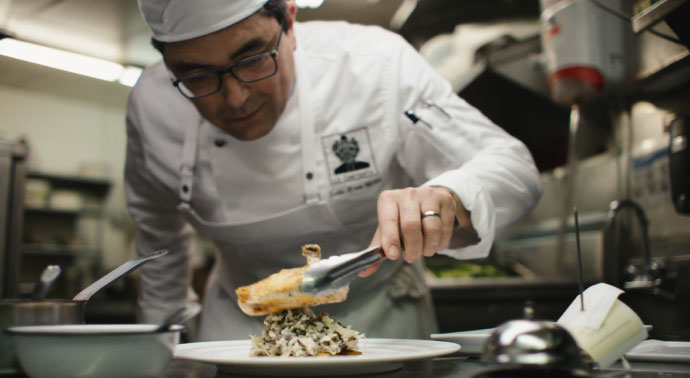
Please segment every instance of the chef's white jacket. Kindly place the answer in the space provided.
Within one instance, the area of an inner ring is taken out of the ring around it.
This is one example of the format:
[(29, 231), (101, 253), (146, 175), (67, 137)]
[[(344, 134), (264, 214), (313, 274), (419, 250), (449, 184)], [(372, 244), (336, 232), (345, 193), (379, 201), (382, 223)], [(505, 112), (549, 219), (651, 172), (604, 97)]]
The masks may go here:
[[(319, 241), (326, 256), (365, 249), (376, 228), (376, 199), (381, 190), (423, 185), (441, 185), (454, 191), (469, 211), (480, 242), (439, 252), (462, 260), (487, 256), (494, 238), (533, 207), (541, 193), (538, 172), (526, 147), (452, 92), (451, 88), (403, 38), (379, 28), (336, 22), (296, 23), (296, 84), (283, 114), (270, 134), (255, 141), (239, 141), (202, 119), (194, 106), (171, 85), (170, 75), (162, 62), (147, 68), (130, 94), (127, 118), (128, 143), (125, 178), (129, 211), (138, 225), (137, 249), (142, 255), (165, 247), (170, 253), (141, 267), (141, 321), (156, 322), (195, 297), (190, 291), (190, 245), (194, 230), (214, 241), (218, 247), (217, 260), (206, 289), (200, 332), (202, 339), (243, 338), (261, 332), (261, 320), (240, 313), (235, 303), (234, 289), (282, 269), (305, 265), (298, 246)], [(401, 260), (386, 262), (374, 276), (355, 279), (346, 303), (324, 307), (334, 318), (373, 337), (427, 337), (436, 327), (428, 289), (424, 284), (421, 264), (406, 264)], [(187, 172), (192, 192), (183, 191), (183, 171)], [(415, 123), (405, 112), (409, 111), (418, 119)], [(350, 160), (341, 151), (350, 151)]]

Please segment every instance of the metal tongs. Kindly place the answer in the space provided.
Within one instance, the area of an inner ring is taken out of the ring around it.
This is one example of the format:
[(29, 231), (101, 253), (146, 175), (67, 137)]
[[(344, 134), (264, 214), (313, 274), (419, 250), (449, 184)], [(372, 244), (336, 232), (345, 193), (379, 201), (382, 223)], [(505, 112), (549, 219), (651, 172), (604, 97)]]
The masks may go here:
[(302, 292), (314, 295), (325, 292), (337, 289), (346, 285), (361, 272), (368, 267), (384, 259), (385, 255), (381, 246), (377, 245), (359, 252), (349, 253), (341, 255), (333, 256), (310, 265), (309, 269), (304, 272), (300, 288)]

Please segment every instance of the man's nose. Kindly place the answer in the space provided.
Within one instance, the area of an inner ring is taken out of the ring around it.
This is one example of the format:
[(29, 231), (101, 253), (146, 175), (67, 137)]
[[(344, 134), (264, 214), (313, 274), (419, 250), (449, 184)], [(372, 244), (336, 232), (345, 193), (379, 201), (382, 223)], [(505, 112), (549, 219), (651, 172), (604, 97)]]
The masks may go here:
[(221, 80), (222, 88), (222, 94), (226, 103), (233, 108), (239, 108), (243, 106), (249, 96), (250, 91), (247, 85), (230, 74), (222, 76)]

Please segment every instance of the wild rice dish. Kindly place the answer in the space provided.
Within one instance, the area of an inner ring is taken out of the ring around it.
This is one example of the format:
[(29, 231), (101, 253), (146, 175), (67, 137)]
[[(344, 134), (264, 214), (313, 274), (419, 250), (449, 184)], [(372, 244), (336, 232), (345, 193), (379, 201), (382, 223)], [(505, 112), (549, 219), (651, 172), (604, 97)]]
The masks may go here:
[(358, 350), (358, 341), (363, 335), (349, 327), (344, 326), (324, 313), (316, 316), (308, 307), (300, 309), (291, 309), (269, 314), (264, 321), (266, 328), (261, 336), (252, 336), (250, 355), (255, 356), (278, 356), (282, 357), (297, 356), (318, 356), (357, 355), (362, 353)]

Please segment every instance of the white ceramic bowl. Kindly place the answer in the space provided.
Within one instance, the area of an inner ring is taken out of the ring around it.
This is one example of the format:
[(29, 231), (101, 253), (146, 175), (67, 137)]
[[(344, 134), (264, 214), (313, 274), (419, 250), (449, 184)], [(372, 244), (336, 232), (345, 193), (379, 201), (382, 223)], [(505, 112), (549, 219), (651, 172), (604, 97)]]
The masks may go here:
[(148, 324), (85, 325), (57, 325), (9, 327), (7, 331), (12, 337), (17, 357), (24, 372), (32, 378), (119, 378), (152, 377), (161, 373), (172, 358), (174, 347), (179, 343), (179, 336), (182, 326), (172, 326), (168, 331), (156, 331), (157, 326)]

